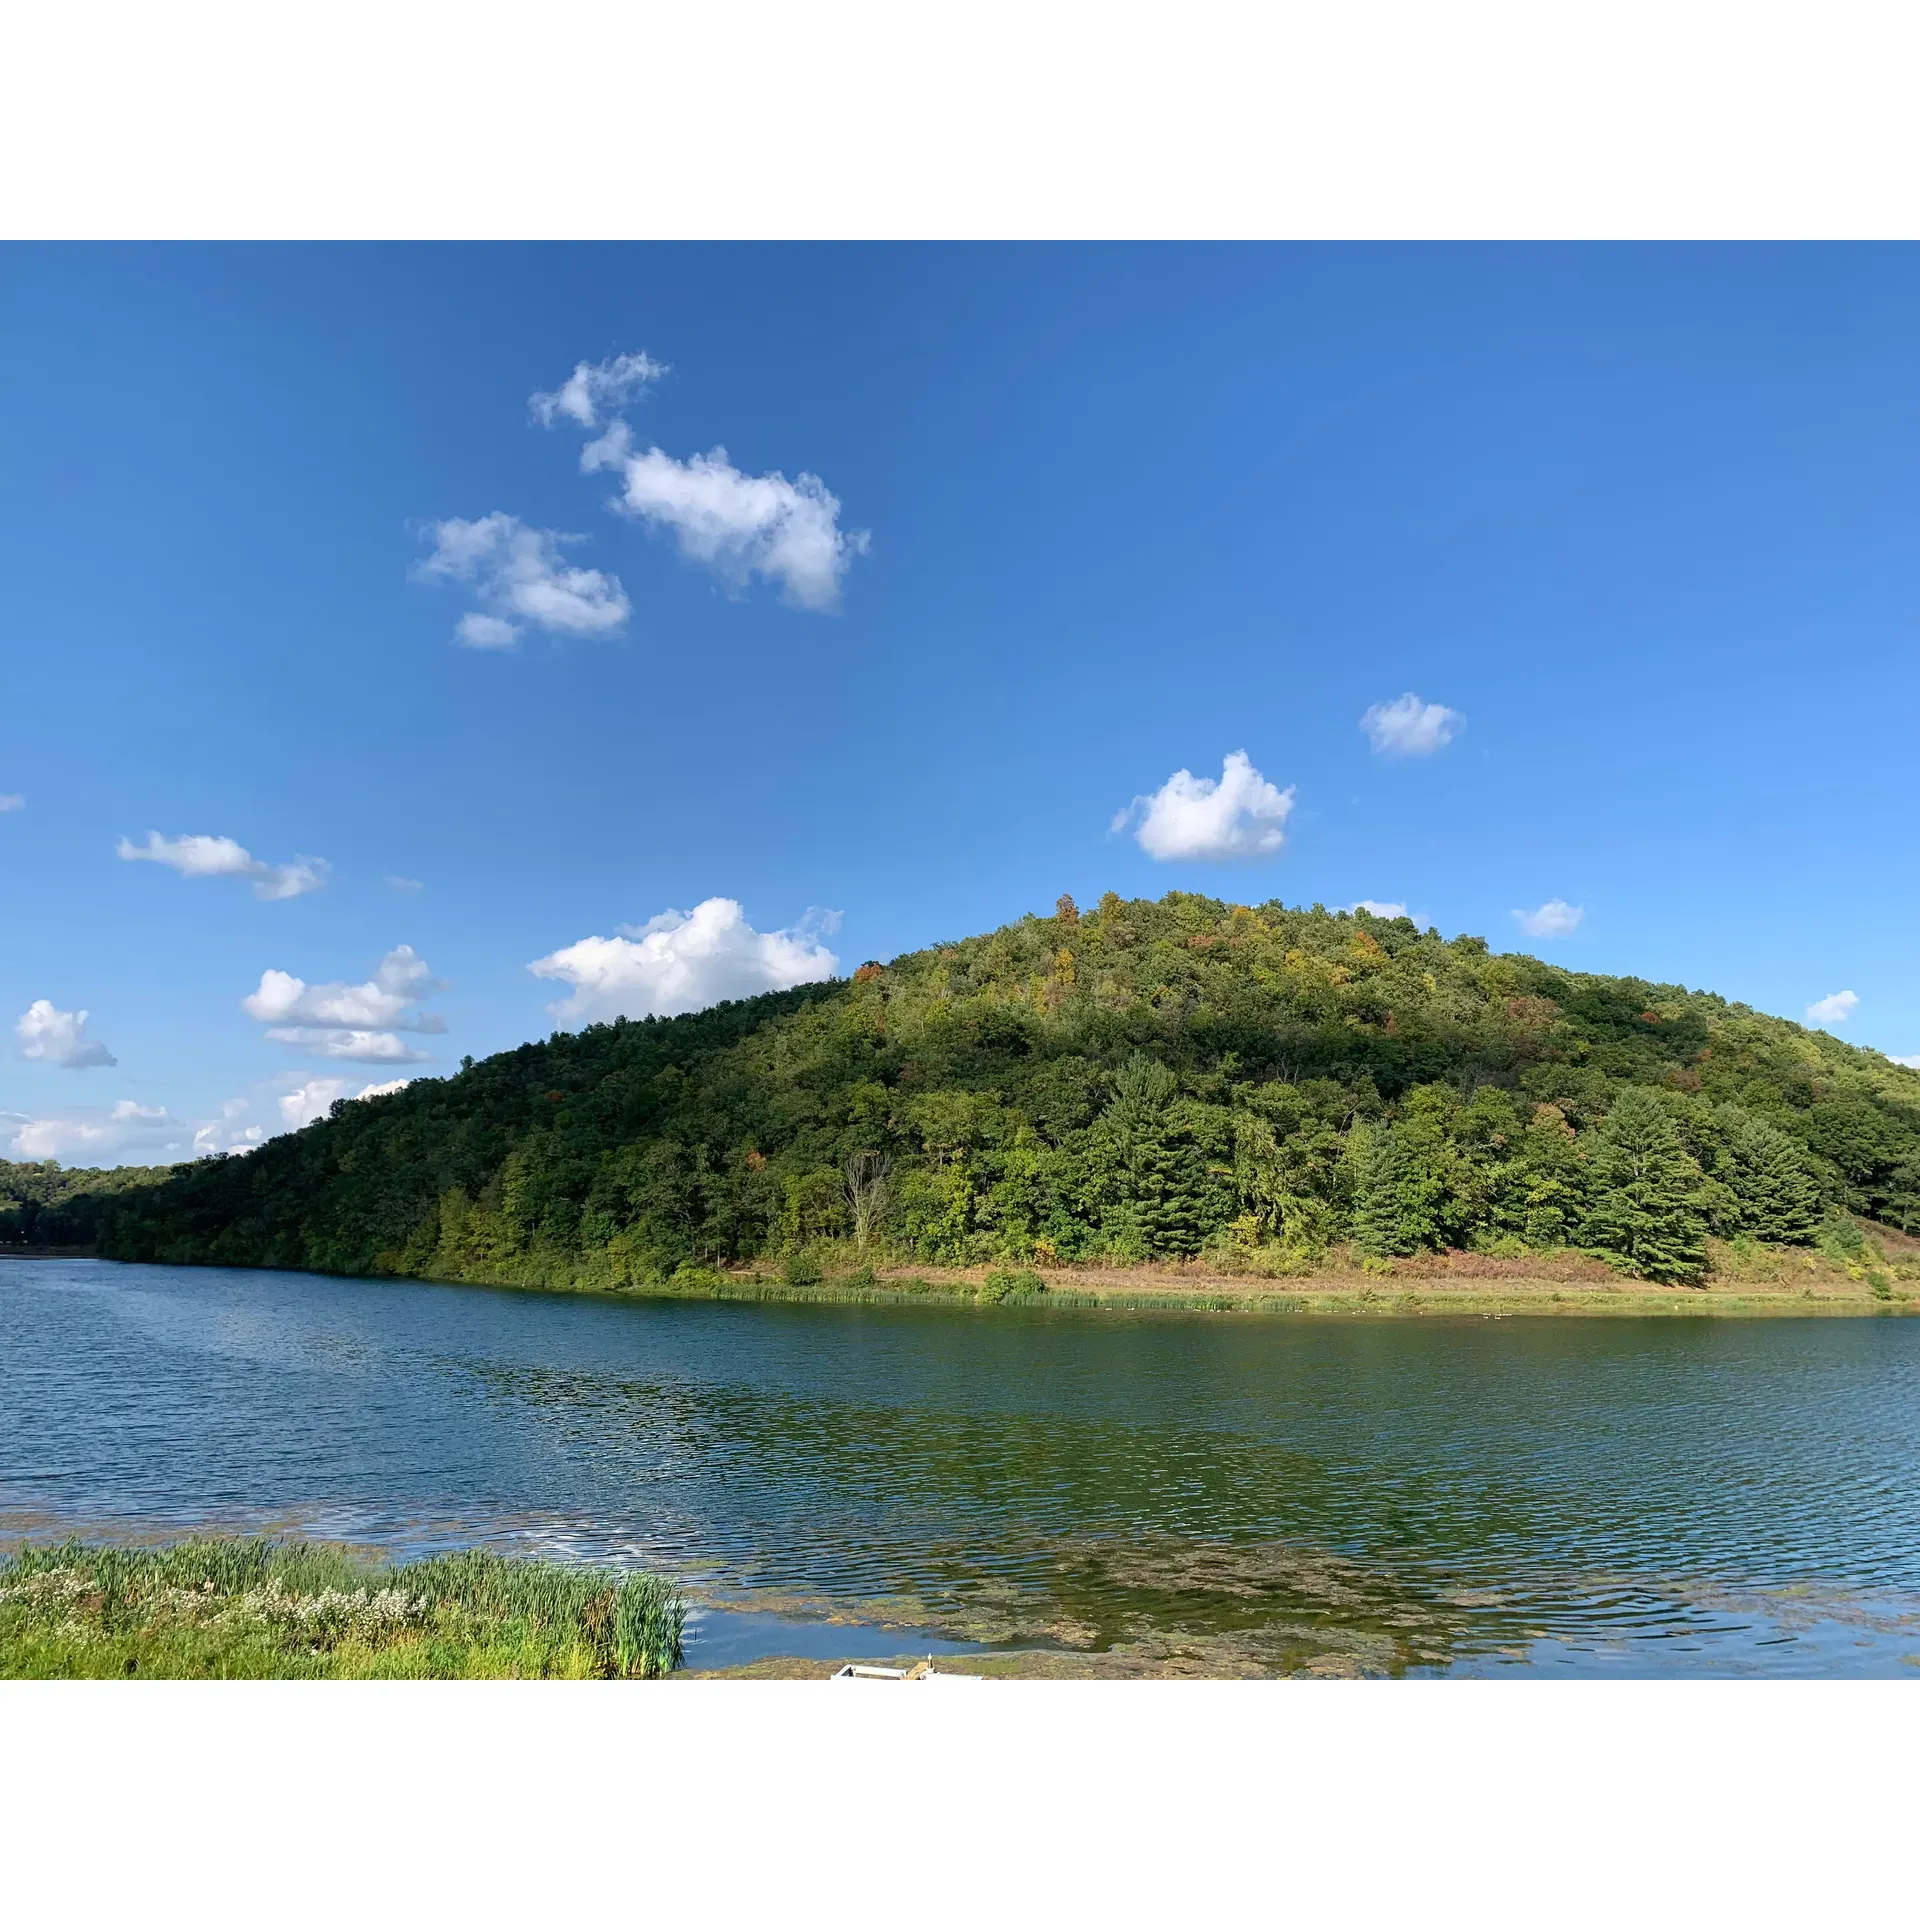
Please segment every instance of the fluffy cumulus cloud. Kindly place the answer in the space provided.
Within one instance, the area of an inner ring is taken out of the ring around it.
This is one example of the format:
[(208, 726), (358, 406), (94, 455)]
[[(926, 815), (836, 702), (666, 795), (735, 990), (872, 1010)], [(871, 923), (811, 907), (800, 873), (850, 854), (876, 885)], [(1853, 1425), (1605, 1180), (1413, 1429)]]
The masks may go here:
[(1466, 723), (1464, 714), (1440, 704), (1424, 702), (1411, 691), (1395, 701), (1373, 705), (1362, 716), (1360, 724), (1371, 740), (1373, 752), (1394, 758), (1424, 757), (1439, 751), (1459, 735)]
[(1851, 990), (1842, 990), (1825, 996), (1805, 1007), (1805, 1019), (1813, 1024), (1832, 1025), (1842, 1024), (1860, 1003), (1859, 996)]
[(733, 588), (743, 588), (756, 576), (778, 585), (789, 604), (825, 612), (839, 605), (842, 582), (854, 559), (868, 550), (870, 534), (840, 529), (841, 502), (816, 475), (803, 471), (791, 482), (781, 471), (751, 476), (732, 465), (723, 446), (682, 461), (653, 446), (637, 452), (625, 422), (617, 421), (581, 455), (583, 470), (613, 470), (622, 482), (615, 504), (624, 513), (672, 533), (684, 558), (713, 567)]
[(528, 965), (535, 977), (563, 982), (574, 990), (567, 998), (550, 1004), (549, 1013), (564, 1023), (671, 1015), (831, 977), (839, 962), (823, 941), (837, 930), (839, 915), (815, 911), (792, 928), (762, 933), (749, 925), (738, 901), (715, 897), (687, 912), (667, 911), (640, 926), (620, 928), (612, 937), (590, 936)]
[(461, 618), (455, 631), (460, 643), (487, 651), (516, 646), (526, 624), (563, 635), (605, 635), (624, 625), (631, 605), (616, 575), (566, 564), (564, 547), (585, 537), (534, 528), (501, 511), (473, 520), (449, 519), (428, 528), (434, 551), (415, 568), (416, 577), (426, 581), (447, 581), (469, 586), (480, 606)]
[(1406, 903), (1360, 900), (1351, 904), (1347, 911), (1357, 914), (1364, 912), (1376, 918), (1389, 920), (1404, 917), (1409, 918), (1420, 931), (1426, 931), (1432, 924), (1430, 917), (1420, 913), (1409, 913)]
[(329, 1115), (335, 1102), (342, 1099), (367, 1100), (398, 1091), (411, 1083), (402, 1078), (375, 1084), (364, 1084), (354, 1090), (349, 1079), (320, 1078), (307, 1081), (278, 1097), (276, 1103), (283, 1131), (293, 1131)]
[(123, 1099), (108, 1109), (96, 1109), (56, 1117), (36, 1118), (15, 1113), (4, 1117), (14, 1128), (6, 1146), (6, 1157), (19, 1161), (58, 1160), (68, 1164), (105, 1165), (127, 1157), (137, 1161), (179, 1150), (178, 1143), (164, 1137), (181, 1129), (165, 1107), (149, 1107)]
[(578, 362), (569, 378), (556, 391), (535, 393), (530, 399), (531, 414), (542, 426), (551, 427), (561, 416), (588, 430), (597, 427), (611, 414), (640, 396), (672, 369), (642, 351), (619, 355), (598, 363)]
[(1910, 1069), (1920, 1070), (1920, 1054), (1904, 1056), (1888, 1056), (1894, 1063)]
[(1284, 845), (1284, 828), (1294, 804), (1294, 789), (1279, 790), (1263, 778), (1243, 750), (1227, 755), (1219, 780), (1196, 776), (1186, 769), (1177, 770), (1156, 793), (1139, 796), (1113, 819), (1111, 831), (1121, 832), (1132, 826), (1137, 844), (1154, 859), (1220, 861), (1271, 856)]
[(122, 837), (115, 848), (121, 860), (153, 862), (168, 867), (188, 878), (223, 877), (250, 880), (255, 897), (264, 900), (283, 900), (314, 892), (326, 884), (330, 863), (313, 855), (276, 865), (259, 860), (231, 837), (187, 834), (170, 839), (150, 829), (144, 847)]
[(15, 1024), (20, 1056), (28, 1061), (42, 1061), (63, 1068), (113, 1067), (118, 1063), (102, 1043), (86, 1038), (85, 1027), (90, 1016), (86, 1010), (68, 1011), (57, 1009), (49, 999), (36, 1000)]
[(1556, 897), (1533, 909), (1512, 909), (1512, 914), (1527, 935), (1537, 938), (1554, 938), (1568, 936), (1577, 929), (1584, 917), (1584, 910)]
[(284, 1127), (288, 1130), (297, 1129), (327, 1115), (335, 1101), (345, 1097), (349, 1083), (345, 1079), (312, 1079), (278, 1098), (277, 1104)]
[(269, 1029), (266, 1038), (324, 1059), (372, 1062), (415, 1062), (430, 1058), (402, 1036), (445, 1033), (445, 1023), (438, 1015), (421, 1010), (418, 1003), (444, 986), (412, 948), (402, 945), (384, 955), (368, 982), (337, 982), (315, 985), (280, 969), (266, 969), (256, 990), (242, 1001), (243, 1010)]

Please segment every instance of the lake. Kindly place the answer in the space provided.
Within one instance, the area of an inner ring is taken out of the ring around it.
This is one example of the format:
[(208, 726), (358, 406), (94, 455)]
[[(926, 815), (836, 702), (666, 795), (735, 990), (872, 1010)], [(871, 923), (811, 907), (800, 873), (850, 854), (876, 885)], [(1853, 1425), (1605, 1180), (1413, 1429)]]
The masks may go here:
[(967, 1644), (1074, 1655), (1108, 1671), (1453, 1675), (1908, 1675), (1920, 1669), (1920, 1319), (1336, 1319), (628, 1300), (274, 1273), (8, 1258), (0, 1272), (0, 1539), (270, 1525), (411, 1553), (473, 1543), (671, 1571), (699, 1596), (694, 1662), (725, 1666), (770, 1653), (851, 1654)]

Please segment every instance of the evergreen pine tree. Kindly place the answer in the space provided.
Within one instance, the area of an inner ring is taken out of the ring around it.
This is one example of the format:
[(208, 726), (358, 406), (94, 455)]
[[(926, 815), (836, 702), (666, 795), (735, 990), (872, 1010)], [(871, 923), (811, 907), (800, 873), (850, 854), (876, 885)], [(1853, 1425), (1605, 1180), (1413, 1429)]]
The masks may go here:
[(1438, 1206), (1442, 1196), (1440, 1184), (1393, 1127), (1367, 1128), (1356, 1141), (1354, 1156), (1354, 1187), (1351, 1205), (1351, 1228), (1354, 1241), (1366, 1251), (1380, 1256), (1405, 1255), (1436, 1243), (1439, 1237)]
[(1120, 1248), (1142, 1258), (1178, 1257), (1198, 1251), (1228, 1189), (1215, 1196), (1205, 1160), (1193, 1141), (1176, 1126), (1169, 1110), (1179, 1086), (1176, 1076), (1150, 1056), (1136, 1055), (1116, 1074), (1114, 1097), (1103, 1120), (1113, 1200), (1108, 1223)]
[(1626, 1270), (1663, 1282), (1693, 1281), (1704, 1267), (1706, 1233), (1700, 1168), (1683, 1147), (1676, 1124), (1655, 1095), (1644, 1088), (1629, 1087), (1616, 1098), (1592, 1155), (1593, 1195), (1583, 1223), (1583, 1241)]
[(1815, 1239), (1822, 1216), (1821, 1196), (1799, 1143), (1778, 1129), (1738, 1108), (1723, 1109), (1719, 1119), (1727, 1148), (1721, 1172), (1735, 1198), (1737, 1227), (1761, 1240), (1786, 1244), (1809, 1244)]

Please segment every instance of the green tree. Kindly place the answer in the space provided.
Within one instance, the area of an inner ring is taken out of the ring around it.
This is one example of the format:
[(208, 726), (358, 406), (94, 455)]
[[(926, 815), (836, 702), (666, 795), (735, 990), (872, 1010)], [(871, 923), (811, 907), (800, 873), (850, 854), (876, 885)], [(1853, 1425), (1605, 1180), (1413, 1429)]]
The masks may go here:
[(1095, 1132), (1100, 1136), (1094, 1162), (1104, 1176), (1106, 1229), (1116, 1252), (1132, 1258), (1177, 1258), (1195, 1253), (1223, 1213), (1215, 1181), (1196, 1142), (1179, 1126), (1172, 1110), (1179, 1083), (1171, 1070), (1145, 1054), (1136, 1054), (1115, 1074), (1114, 1095)]
[(1583, 1241), (1623, 1269), (1663, 1282), (1692, 1282), (1704, 1268), (1706, 1231), (1700, 1168), (1683, 1147), (1676, 1124), (1655, 1093), (1631, 1086), (1619, 1094), (1600, 1132), (1591, 1160), (1592, 1197), (1582, 1224)]
[(1386, 1125), (1357, 1129), (1352, 1152), (1353, 1190), (1350, 1215), (1353, 1240), (1366, 1251), (1381, 1256), (1406, 1255), (1438, 1243), (1441, 1236), (1440, 1207), (1444, 1197), (1441, 1184), (1423, 1157), (1415, 1153), (1398, 1128)]
[(1503, 1231), (1515, 1234), (1532, 1247), (1547, 1250), (1565, 1246), (1572, 1237), (1584, 1203), (1585, 1170), (1575, 1133), (1558, 1104), (1542, 1103), (1536, 1107), (1500, 1167), (1494, 1221)]
[(1819, 1189), (1800, 1144), (1784, 1132), (1738, 1108), (1726, 1108), (1718, 1115), (1725, 1148), (1720, 1172), (1734, 1198), (1735, 1226), (1761, 1240), (1786, 1244), (1811, 1244), (1819, 1231), (1823, 1211)]

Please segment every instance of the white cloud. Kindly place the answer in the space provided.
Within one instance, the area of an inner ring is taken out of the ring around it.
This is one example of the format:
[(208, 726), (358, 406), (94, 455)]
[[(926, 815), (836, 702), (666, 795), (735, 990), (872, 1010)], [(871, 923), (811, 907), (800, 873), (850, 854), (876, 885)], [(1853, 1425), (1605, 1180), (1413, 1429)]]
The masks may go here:
[(672, 369), (643, 352), (619, 355), (593, 365), (582, 360), (558, 390), (532, 394), (529, 404), (532, 415), (542, 426), (551, 427), (560, 414), (589, 430), (597, 426), (605, 416), (639, 396)]
[(1432, 924), (1430, 917), (1422, 913), (1410, 913), (1404, 903), (1361, 900), (1352, 903), (1347, 910), (1351, 913), (1365, 912), (1379, 919), (1409, 918), (1419, 931), (1425, 932)]
[(1841, 990), (1809, 1004), (1805, 1010), (1805, 1019), (1816, 1024), (1838, 1024), (1844, 1022), (1852, 1010), (1860, 1004), (1859, 996), (1851, 990)]
[(245, 1012), (270, 1028), (265, 1038), (321, 1058), (373, 1062), (417, 1062), (431, 1057), (402, 1040), (401, 1033), (438, 1034), (447, 1031), (439, 1015), (421, 1011), (416, 1003), (444, 987), (411, 947), (402, 945), (383, 956), (370, 980), (355, 984), (337, 982), (314, 985), (278, 968), (264, 971), (258, 988), (241, 1002)]
[(1118, 833), (1138, 821), (1135, 839), (1142, 849), (1155, 859), (1225, 860), (1273, 855), (1284, 845), (1284, 825), (1294, 805), (1294, 788), (1279, 791), (1258, 774), (1244, 750), (1227, 755), (1219, 780), (1196, 776), (1183, 767), (1153, 794), (1139, 796), (1113, 819), (1110, 830)]
[(277, 1103), (286, 1130), (296, 1130), (320, 1118), (326, 1117), (335, 1101), (345, 1097), (349, 1083), (343, 1079), (316, 1079), (307, 1082), (290, 1092), (279, 1097)]
[(276, 1099), (282, 1122), (281, 1131), (294, 1131), (329, 1115), (335, 1102), (342, 1099), (367, 1100), (398, 1091), (412, 1083), (404, 1078), (376, 1084), (364, 1084), (350, 1093), (351, 1081), (339, 1078), (320, 1078), (308, 1081)]
[(457, 621), (455, 631), (458, 643), (477, 650), (509, 650), (518, 644), (521, 629), (508, 620), (487, 613), (469, 612)]
[(24, 809), (26, 803), (23, 795), (18, 793), (0, 793), (0, 813), (18, 812)]
[(482, 609), (462, 617), (455, 630), (460, 643), (489, 651), (510, 648), (518, 641), (522, 621), (550, 632), (578, 635), (604, 634), (624, 625), (632, 608), (616, 575), (564, 564), (563, 546), (586, 537), (533, 528), (501, 511), (473, 520), (449, 519), (429, 527), (435, 550), (414, 569), (418, 579), (456, 581), (472, 587)]
[(116, 1066), (117, 1062), (103, 1044), (86, 1038), (85, 1025), (90, 1016), (86, 1010), (70, 1012), (57, 1009), (48, 999), (36, 1000), (16, 1023), (21, 1058), (31, 1061), (45, 1061), (58, 1067), (76, 1069)]
[(749, 926), (738, 902), (715, 896), (688, 912), (667, 911), (638, 927), (622, 928), (616, 937), (590, 936), (528, 965), (535, 977), (562, 981), (575, 989), (569, 998), (549, 1004), (549, 1013), (565, 1022), (675, 1014), (831, 977), (839, 961), (822, 942), (838, 928), (838, 914), (809, 914), (796, 927), (762, 934)]
[(1517, 909), (1510, 910), (1525, 933), (1536, 938), (1565, 937), (1577, 929), (1584, 917), (1584, 909), (1570, 905), (1562, 899), (1556, 897), (1531, 910)]
[(300, 1050), (316, 1058), (368, 1062), (416, 1063), (431, 1059), (431, 1054), (409, 1045), (401, 1034), (385, 1031), (293, 1027), (268, 1029), (265, 1039)]
[(1893, 1063), (1915, 1070), (1920, 1070), (1920, 1054), (1904, 1056), (1887, 1056)]
[(1464, 714), (1440, 704), (1423, 702), (1411, 691), (1392, 702), (1373, 705), (1363, 715), (1359, 725), (1369, 734), (1374, 752), (1395, 758), (1422, 757), (1438, 751), (1459, 735), (1466, 723)]
[(120, 859), (160, 863), (189, 878), (222, 877), (249, 879), (256, 898), (272, 901), (294, 898), (323, 888), (331, 868), (327, 861), (316, 856), (302, 856), (277, 866), (258, 860), (235, 841), (225, 836), (185, 835), (169, 839), (150, 829), (144, 848), (122, 836), (115, 847)]
[(150, 1155), (156, 1131), (177, 1125), (165, 1107), (148, 1107), (123, 1099), (107, 1110), (94, 1109), (64, 1116), (37, 1118), (20, 1115), (7, 1116), (20, 1122), (7, 1145), (7, 1158), (26, 1161), (54, 1159), (71, 1164), (105, 1164), (131, 1149), (143, 1146)]
[(245, 1153), (260, 1145), (267, 1136), (265, 1127), (257, 1123), (242, 1125), (232, 1124), (249, 1109), (250, 1102), (240, 1099), (223, 1102), (220, 1120), (199, 1125), (193, 1134), (192, 1153), (196, 1159), (218, 1153)]
[(424, 882), (417, 879), (396, 875), (386, 875), (384, 885), (392, 892), (409, 895), (418, 894), (423, 890)]
[(322, 1028), (400, 1030), (433, 1033), (446, 1031), (438, 1016), (418, 1013), (417, 1003), (446, 985), (431, 978), (430, 969), (410, 946), (400, 945), (383, 956), (369, 981), (356, 984), (337, 982), (312, 986), (298, 977), (277, 969), (264, 970), (259, 988), (241, 1002), (244, 1009), (253, 1019), (265, 1023)]
[(723, 446), (681, 462), (654, 446), (636, 453), (626, 423), (617, 421), (582, 453), (582, 470), (613, 469), (622, 477), (618, 509), (674, 533), (683, 557), (711, 566), (734, 587), (744, 587), (753, 575), (778, 583), (790, 604), (818, 611), (833, 610), (839, 603), (842, 580), (855, 558), (869, 550), (870, 536), (866, 531), (841, 532), (838, 523), (841, 503), (816, 475), (803, 471), (791, 482), (779, 471), (752, 477), (732, 465)]

